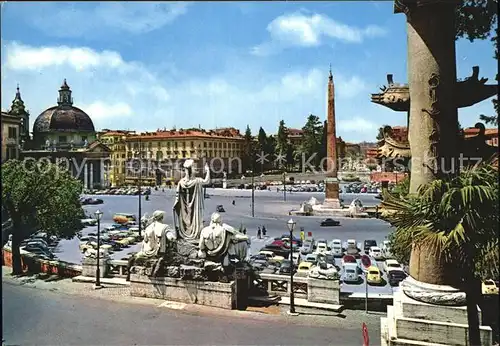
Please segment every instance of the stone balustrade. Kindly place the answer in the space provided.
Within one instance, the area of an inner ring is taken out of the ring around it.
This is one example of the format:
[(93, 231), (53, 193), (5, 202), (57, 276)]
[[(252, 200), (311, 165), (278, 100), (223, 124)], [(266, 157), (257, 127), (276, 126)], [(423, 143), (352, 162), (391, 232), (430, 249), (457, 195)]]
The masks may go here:
[(111, 277), (126, 278), (128, 274), (128, 261), (126, 260), (109, 260), (108, 262), (108, 266), (107, 275)]

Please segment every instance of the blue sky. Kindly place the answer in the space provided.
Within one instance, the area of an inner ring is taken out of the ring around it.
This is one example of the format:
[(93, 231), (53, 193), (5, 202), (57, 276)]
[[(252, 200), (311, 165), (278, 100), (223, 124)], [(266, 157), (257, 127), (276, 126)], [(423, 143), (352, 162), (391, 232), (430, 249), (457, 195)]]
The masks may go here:
[[(370, 102), (370, 94), (378, 91), (380, 86), (386, 83), (386, 73), (393, 73), (395, 82), (407, 82), (405, 15), (393, 13), (393, 1), (367, 2), (282, 2), (154, 3), (112, 2), (34, 3), (2, 2), (2, 109), (8, 109), (18, 82), (24, 99), (31, 114), (31, 123), (45, 109), (56, 103), (58, 89), (65, 77), (72, 88), (75, 106), (82, 108), (92, 117), (96, 128), (154, 130), (158, 128), (216, 127), (235, 126), (243, 131), (248, 123), (255, 133), (261, 125), (268, 133), (275, 133), (282, 118), (289, 127), (302, 128), (308, 114), (312, 113), (326, 119), (326, 93), (328, 70), (331, 63), (336, 89), (337, 134), (349, 141), (373, 141), (380, 126), (384, 124), (405, 125), (406, 116)], [(480, 75), (493, 80), (498, 68), (490, 41), (469, 42), (461, 39), (457, 44), (457, 70), (459, 78), (469, 76), (473, 65), (480, 65)], [(473, 126), (481, 113), (489, 114), (493, 112), (491, 101), (487, 100), (478, 105), (459, 111), (461, 126)]]

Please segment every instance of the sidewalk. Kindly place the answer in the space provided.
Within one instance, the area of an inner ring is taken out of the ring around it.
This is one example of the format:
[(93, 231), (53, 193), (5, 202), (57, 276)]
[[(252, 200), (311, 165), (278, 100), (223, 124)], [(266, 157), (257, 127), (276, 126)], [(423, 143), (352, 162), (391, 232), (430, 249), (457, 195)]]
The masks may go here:
[(353, 324), (359, 324), (361, 320), (378, 329), (380, 325), (381, 313), (372, 313), (368, 314), (358, 311), (345, 311), (341, 313), (323, 312), (309, 313), (308, 309), (302, 310), (298, 306), (296, 311), (303, 314), (296, 316), (290, 316), (286, 314), (288, 306), (250, 307), (245, 311), (229, 310), (193, 304), (188, 304), (157, 299), (134, 297), (130, 296), (130, 287), (120, 285), (107, 285), (103, 282), (103, 288), (95, 291), (93, 283), (74, 282), (70, 279), (62, 279), (53, 275), (38, 275), (14, 277), (10, 275), (12, 268), (2, 266), (2, 279), (3, 283), (28, 287), (35, 289), (41, 289), (68, 295), (75, 295), (107, 300), (125, 304), (138, 304), (147, 305), (156, 308), (179, 311), (190, 314), (223, 316), (231, 318), (242, 318), (309, 325), (347, 327), (352, 328)]

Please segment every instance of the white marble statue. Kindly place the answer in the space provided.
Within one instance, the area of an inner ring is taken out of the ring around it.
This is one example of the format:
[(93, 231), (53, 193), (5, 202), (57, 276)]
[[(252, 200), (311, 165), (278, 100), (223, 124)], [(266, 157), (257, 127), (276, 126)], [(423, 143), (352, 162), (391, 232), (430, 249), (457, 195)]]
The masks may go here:
[[(228, 262), (228, 256), (235, 256), (242, 260), (246, 258), (248, 249), (250, 244), (248, 236), (241, 233), (229, 225), (223, 223), (220, 213), (213, 213), (211, 217), (210, 225), (204, 228), (201, 232), (199, 244), (198, 258), (214, 257), (226, 254), (223, 262)], [(226, 265), (229, 263), (223, 263)]]
[(165, 253), (167, 241), (175, 240), (175, 233), (171, 230), (169, 226), (163, 223), (165, 212), (156, 210), (153, 214), (152, 221), (145, 229), (143, 235), (143, 239), (141, 251), (137, 253), (136, 257), (146, 257), (150, 258), (158, 255), (158, 253)]
[(364, 212), (364, 209), (362, 204), (360, 200), (356, 198), (351, 203), (349, 207), (349, 212), (350, 216), (352, 216)]
[(332, 280), (339, 279), (339, 274), (337, 270), (333, 264), (327, 263), (324, 255), (318, 255), (318, 264), (309, 271), (308, 276), (312, 278), (321, 279)]
[(184, 162), (184, 175), (179, 182), (177, 186), (176, 197), (173, 208), (174, 216), (174, 224), (178, 232), (177, 236), (187, 241), (197, 242), (199, 240), (201, 231), (203, 226), (204, 192), (202, 188), (210, 182), (210, 172), (208, 164), (205, 165), (205, 178), (194, 177), (193, 167), (194, 161), (189, 159)]

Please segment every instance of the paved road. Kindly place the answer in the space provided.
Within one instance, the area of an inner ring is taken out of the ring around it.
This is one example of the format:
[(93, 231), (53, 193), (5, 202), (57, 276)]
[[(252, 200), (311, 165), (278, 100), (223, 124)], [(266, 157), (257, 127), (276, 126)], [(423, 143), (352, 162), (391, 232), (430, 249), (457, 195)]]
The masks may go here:
[(332, 324), (321, 323), (323, 327), (313, 326), (315, 317), (307, 317), (310, 321), (309, 325), (290, 323), (285, 317), (278, 317), (274, 320), (238, 317), (231, 313), (226, 316), (216, 315), (195, 315), (153, 306), (116, 302), (79, 296), (68, 295), (37, 289), (12, 285), (4, 282), (2, 299), (3, 311), (3, 337), (5, 345), (208, 345), (358, 345), (363, 343), (360, 328), (361, 320), (368, 319), (372, 344), (379, 344), (379, 317), (373, 316), (369, 317), (351, 316), (334, 318)]

